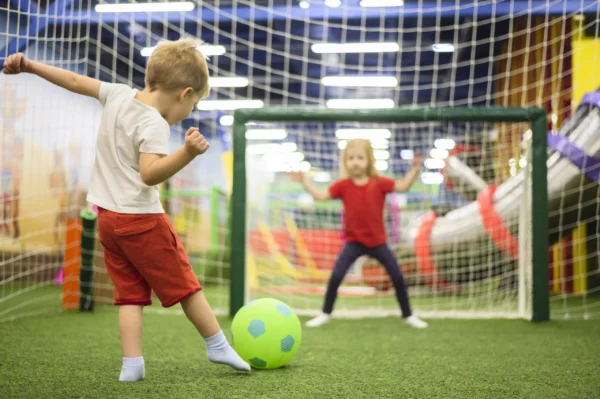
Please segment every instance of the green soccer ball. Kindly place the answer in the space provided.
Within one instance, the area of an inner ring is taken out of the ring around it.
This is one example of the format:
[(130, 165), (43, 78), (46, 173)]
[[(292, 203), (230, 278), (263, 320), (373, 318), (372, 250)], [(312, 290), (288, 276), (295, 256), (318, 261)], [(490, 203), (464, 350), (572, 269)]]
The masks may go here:
[(302, 331), (300, 320), (291, 308), (281, 301), (270, 298), (262, 298), (250, 302), (240, 309), (234, 316), (231, 327), (231, 343), (236, 352), (253, 367), (259, 369), (275, 369), (287, 364), (296, 354), (301, 343)]

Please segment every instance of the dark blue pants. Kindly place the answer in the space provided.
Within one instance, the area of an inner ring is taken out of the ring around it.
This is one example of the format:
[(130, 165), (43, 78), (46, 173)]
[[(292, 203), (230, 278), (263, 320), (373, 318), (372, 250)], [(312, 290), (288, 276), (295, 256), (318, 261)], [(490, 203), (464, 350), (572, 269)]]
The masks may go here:
[(361, 256), (367, 255), (379, 261), (385, 268), (391, 279), (395, 289), (397, 300), (399, 304), (404, 318), (409, 317), (412, 313), (408, 296), (407, 289), (401, 269), (390, 247), (386, 244), (370, 248), (354, 242), (346, 243), (338, 257), (328, 283), (327, 287), (323, 312), (327, 314), (332, 313), (337, 294), (338, 289), (352, 264)]

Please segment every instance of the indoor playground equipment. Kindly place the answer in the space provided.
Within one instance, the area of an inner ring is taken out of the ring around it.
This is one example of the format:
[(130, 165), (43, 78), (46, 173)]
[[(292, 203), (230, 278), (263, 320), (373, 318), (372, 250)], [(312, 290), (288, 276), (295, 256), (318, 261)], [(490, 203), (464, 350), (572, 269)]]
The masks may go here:
[[(526, 174), (525, 168), (498, 186), (488, 185), (469, 167), (450, 156), (445, 170), (453, 185), (467, 186), (469, 190), (478, 191), (477, 199), (466, 206), (441, 215), (429, 211), (413, 221), (404, 232), (400, 241), (400, 250), (407, 253), (415, 253), (422, 271), (428, 268), (430, 273), (435, 273), (435, 268), (443, 265), (445, 252), (451, 247), (454, 253), (465, 253), (470, 257), (486, 256), (491, 247), (496, 247), (515, 261), (519, 259), (519, 243), (516, 235), (519, 212), (525, 198)], [(577, 236), (583, 231), (580, 222), (594, 217), (598, 212), (598, 184), (600, 180), (600, 92), (592, 92), (585, 96), (573, 115), (558, 132), (548, 132), (548, 155), (549, 241), (551, 245), (556, 244), (573, 230)], [(586, 270), (579, 270), (575, 285), (584, 285)], [(557, 252), (556, 260), (561, 259), (562, 243), (552, 249), (553, 253)], [(579, 242), (576, 251), (584, 251)], [(560, 273), (560, 265), (555, 273)], [(419, 246), (423, 250), (415, 251)]]

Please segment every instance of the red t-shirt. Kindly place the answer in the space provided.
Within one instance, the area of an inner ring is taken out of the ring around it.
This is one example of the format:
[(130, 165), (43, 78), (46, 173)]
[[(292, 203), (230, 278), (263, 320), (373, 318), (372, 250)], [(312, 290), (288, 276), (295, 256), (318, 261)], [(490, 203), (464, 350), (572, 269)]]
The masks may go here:
[(329, 187), (329, 192), (332, 198), (342, 200), (344, 208), (344, 234), (347, 242), (357, 242), (368, 247), (374, 247), (386, 243), (387, 239), (383, 215), (386, 194), (394, 191), (395, 181), (390, 178), (379, 176), (371, 178), (364, 186), (357, 185), (350, 179), (342, 179), (335, 182)]

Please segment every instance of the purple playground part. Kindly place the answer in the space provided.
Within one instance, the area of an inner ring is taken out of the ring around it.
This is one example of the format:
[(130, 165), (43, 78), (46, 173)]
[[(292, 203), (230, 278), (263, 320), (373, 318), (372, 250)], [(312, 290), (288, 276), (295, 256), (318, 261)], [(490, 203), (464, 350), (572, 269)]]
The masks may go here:
[(55, 284), (58, 285), (62, 285), (64, 282), (64, 267), (60, 267), (55, 278)]
[(585, 94), (581, 101), (582, 104), (589, 104), (598, 107), (600, 107), (600, 91), (595, 91), (597, 92), (590, 92)]
[[(571, 142), (567, 137), (548, 133), (548, 145), (570, 161), (586, 174), (587, 177), (593, 181), (600, 182), (600, 160), (592, 156), (586, 154), (584, 150)], [(600, 93), (591, 93), (594, 94), (598, 94), (598, 101), (600, 101)]]

